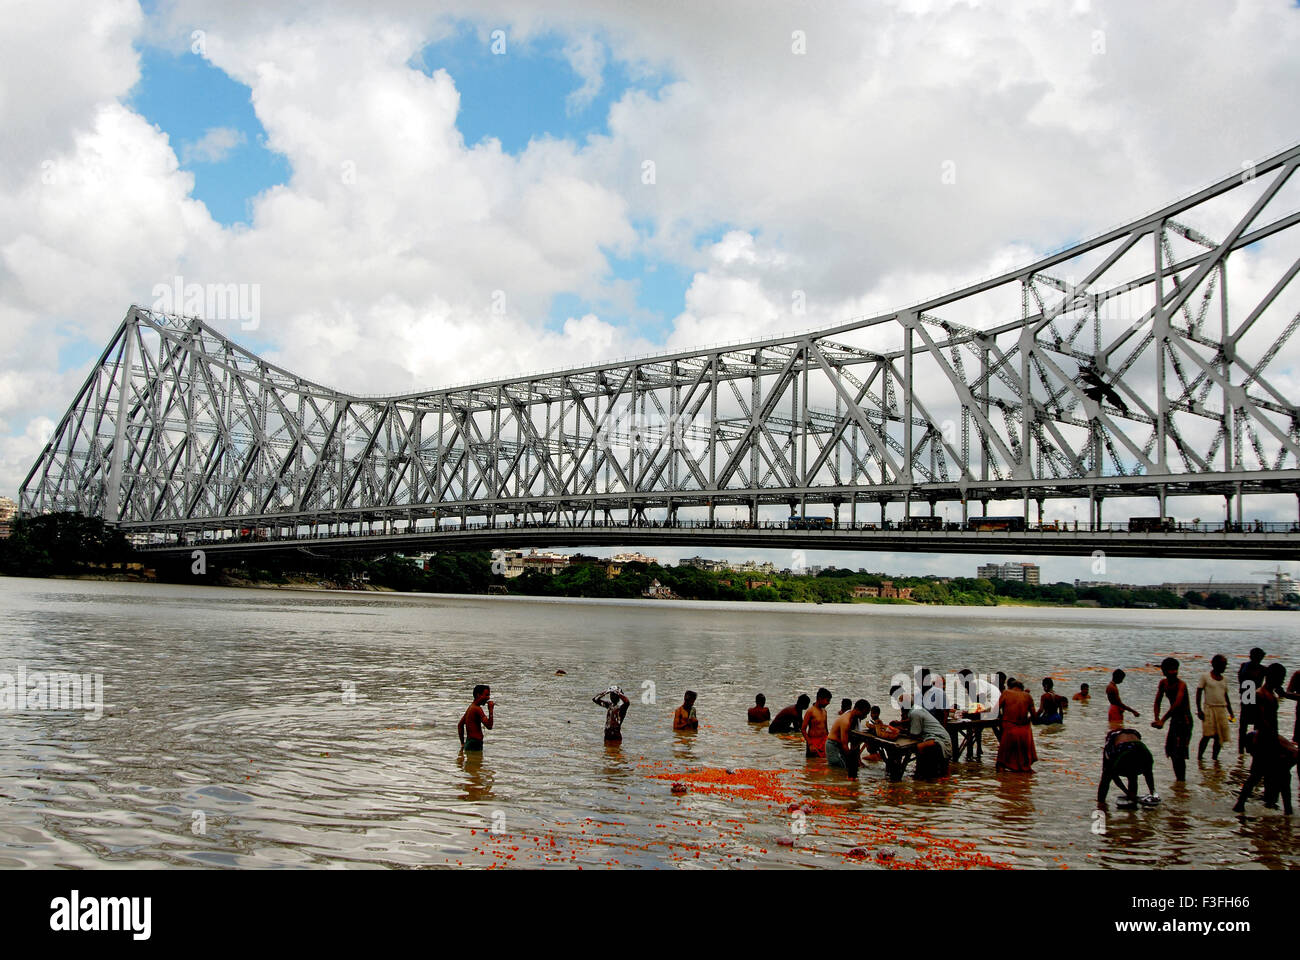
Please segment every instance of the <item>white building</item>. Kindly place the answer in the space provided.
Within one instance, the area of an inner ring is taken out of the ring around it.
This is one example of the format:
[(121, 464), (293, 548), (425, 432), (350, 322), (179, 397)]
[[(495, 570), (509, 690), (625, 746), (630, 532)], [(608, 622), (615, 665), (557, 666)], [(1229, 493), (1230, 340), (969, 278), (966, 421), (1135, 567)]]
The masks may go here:
[(1040, 568), (1037, 564), (1011, 562), (1002, 564), (993, 563), (980, 565), (977, 569), (977, 577), (985, 579), (1000, 579), (1005, 581), (1020, 582), (1033, 585), (1040, 584)]
[(697, 556), (696, 557), (686, 558), (679, 561), (678, 566), (693, 568), (709, 572), (719, 572), (728, 569), (727, 565), (725, 561), (710, 559)]
[(637, 562), (645, 564), (655, 564), (658, 562), (656, 558), (644, 555), (638, 552), (628, 553), (616, 554), (611, 558), (613, 563), (622, 565)]

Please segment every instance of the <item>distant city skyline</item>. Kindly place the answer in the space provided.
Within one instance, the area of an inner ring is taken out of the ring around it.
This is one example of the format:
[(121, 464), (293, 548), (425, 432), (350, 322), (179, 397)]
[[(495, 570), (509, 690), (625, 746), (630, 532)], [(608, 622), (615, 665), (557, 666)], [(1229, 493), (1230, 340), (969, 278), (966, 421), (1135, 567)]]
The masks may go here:
[[(1300, 562), (1266, 562), (1246, 560), (1186, 560), (1162, 558), (1106, 557), (1104, 573), (1094, 570), (1095, 559), (1089, 555), (1075, 557), (983, 553), (953, 554), (804, 550), (801, 558), (803, 566), (828, 566), (906, 576), (975, 577), (977, 567), (986, 563), (1032, 563), (1041, 567), (1040, 579), (1043, 584), (1078, 580), (1122, 583), (1159, 584), (1164, 582), (1247, 581), (1264, 582), (1274, 570), (1300, 577)], [(660, 562), (675, 565), (687, 557), (698, 556), (738, 563), (748, 560), (772, 563), (778, 570), (792, 567), (796, 551), (754, 550), (742, 548), (653, 547), (632, 543), (622, 546), (541, 547), (537, 549), (578, 552), (602, 558), (635, 551), (656, 557)]]

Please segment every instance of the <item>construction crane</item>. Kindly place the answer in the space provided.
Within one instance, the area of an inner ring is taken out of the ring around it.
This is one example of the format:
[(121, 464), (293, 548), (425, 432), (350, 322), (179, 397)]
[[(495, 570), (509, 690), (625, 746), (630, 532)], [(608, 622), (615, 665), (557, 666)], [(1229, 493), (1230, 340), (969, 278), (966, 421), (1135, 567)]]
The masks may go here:
[(1252, 571), (1252, 574), (1270, 576), (1274, 578), (1272, 584), (1266, 584), (1264, 589), (1266, 602), (1270, 602), (1268, 595), (1272, 590), (1271, 602), (1280, 604), (1285, 602), (1288, 595), (1295, 592), (1294, 582), (1289, 574), (1283, 573), (1279, 566), (1273, 571)]

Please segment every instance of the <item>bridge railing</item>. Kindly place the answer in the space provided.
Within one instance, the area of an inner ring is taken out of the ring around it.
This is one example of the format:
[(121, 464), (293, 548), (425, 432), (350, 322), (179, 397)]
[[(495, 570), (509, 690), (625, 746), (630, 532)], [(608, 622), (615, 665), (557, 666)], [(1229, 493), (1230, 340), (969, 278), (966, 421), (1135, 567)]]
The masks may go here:
[(135, 544), (138, 550), (244, 543), (287, 543), (388, 538), (399, 542), (405, 538), (509, 530), (532, 531), (549, 530), (635, 530), (763, 531), (829, 535), (849, 533), (875, 533), (941, 539), (952, 536), (998, 539), (1010, 535), (1049, 538), (1070, 534), (1157, 535), (1201, 535), (1300, 534), (1300, 522), (1249, 521), (1238, 524), (1227, 522), (1176, 521), (1158, 525), (1123, 521), (1092, 524), (1073, 521), (1049, 521), (1021, 526), (993, 525), (979, 517), (964, 522), (932, 518), (939, 523), (929, 527), (929, 517), (884, 522), (832, 523), (820, 528), (783, 520), (746, 521), (734, 520), (649, 520), (640, 522), (596, 521), (575, 524), (541, 521), (443, 522), (436, 526), (413, 526), (396, 529), (370, 529), (351, 531), (298, 530), (294, 531), (270, 530), (219, 536), (193, 536), (178, 540), (174, 538)]

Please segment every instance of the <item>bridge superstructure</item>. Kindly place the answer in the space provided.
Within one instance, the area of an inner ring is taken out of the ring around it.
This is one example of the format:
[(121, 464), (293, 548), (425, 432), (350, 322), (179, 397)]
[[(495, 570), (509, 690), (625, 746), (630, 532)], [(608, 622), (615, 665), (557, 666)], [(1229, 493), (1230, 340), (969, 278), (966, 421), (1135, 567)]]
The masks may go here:
[[(1300, 323), (1300, 186), (1298, 145), (1144, 217), (1023, 267), (899, 311), (809, 332), (395, 396), (349, 394), (295, 375), (233, 342), (204, 320), (131, 307), (21, 487), (21, 512), (78, 510), (173, 546), (243, 530), (284, 538), (325, 534), (332, 540), (360, 529), (427, 536), (479, 528), (726, 529), (739, 517), (756, 529), (765, 515), (828, 516), (837, 530), (885, 528), (887, 509), (906, 517), (934, 515), (937, 504), (959, 504), (961, 517), (922, 549), (946, 550), (967, 532), (960, 527), (994, 502), (1014, 501), (1029, 526), (1053, 497), (1088, 500), (1084, 530), (1103, 531), (1106, 498), (1154, 497), (1147, 512), (1166, 516), (1170, 497), (1216, 495), (1224, 498), (1223, 540), (1244, 527), (1242, 498), (1261, 493), (1300, 497), (1300, 421), (1291, 337)], [(1300, 540), (1293, 529), (1262, 555), (1281, 556)]]

